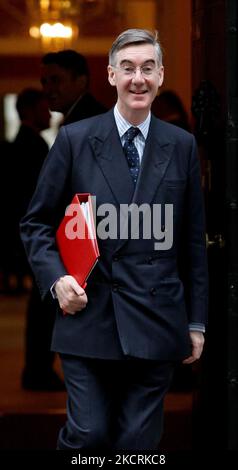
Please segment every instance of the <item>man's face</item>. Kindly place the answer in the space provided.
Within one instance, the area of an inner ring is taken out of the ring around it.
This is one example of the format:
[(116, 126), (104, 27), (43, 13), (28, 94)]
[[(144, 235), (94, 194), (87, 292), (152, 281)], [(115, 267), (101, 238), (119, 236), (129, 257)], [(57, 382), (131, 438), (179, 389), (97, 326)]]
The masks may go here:
[(124, 117), (131, 122), (136, 121), (140, 122), (145, 119), (148, 114), (152, 103), (157, 93), (158, 89), (163, 83), (164, 70), (163, 66), (158, 66), (157, 55), (154, 46), (150, 44), (142, 44), (138, 45), (132, 45), (124, 48), (117, 53), (116, 58), (116, 63), (115, 67), (108, 65), (108, 78), (111, 85), (116, 86), (117, 90), (118, 98), (117, 102), (119, 110)]
[(84, 93), (85, 89), (86, 77), (84, 76), (79, 76), (75, 77), (70, 70), (65, 69), (61, 67), (56, 64), (49, 64), (47, 65), (42, 65), (41, 81), (43, 89), (48, 99), (51, 111), (56, 111), (61, 112), (65, 114), (70, 108), (80, 95)]

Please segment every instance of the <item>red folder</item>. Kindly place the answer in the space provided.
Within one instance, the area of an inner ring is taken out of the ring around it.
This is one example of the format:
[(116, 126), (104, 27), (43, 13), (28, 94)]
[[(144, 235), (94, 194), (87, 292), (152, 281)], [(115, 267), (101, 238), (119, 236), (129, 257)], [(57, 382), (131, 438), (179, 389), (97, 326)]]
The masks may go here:
[(66, 208), (65, 215), (56, 233), (56, 239), (60, 255), (64, 265), (69, 274), (73, 276), (81, 287), (85, 289), (87, 283), (86, 281), (98, 260), (99, 255), (99, 251), (96, 237), (96, 233), (94, 221), (91, 195), (88, 193), (75, 194), (75, 195), (70, 205)]

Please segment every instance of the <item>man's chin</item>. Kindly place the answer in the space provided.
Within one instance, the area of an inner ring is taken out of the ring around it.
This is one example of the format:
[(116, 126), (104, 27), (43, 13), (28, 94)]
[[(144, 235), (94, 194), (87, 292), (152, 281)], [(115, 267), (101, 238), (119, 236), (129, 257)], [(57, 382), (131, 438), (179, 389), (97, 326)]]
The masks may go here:
[(150, 107), (150, 103), (147, 102), (149, 101), (141, 100), (133, 100), (132, 104), (131, 102), (131, 107), (134, 109), (139, 109), (137, 110), (141, 109), (141, 110), (145, 109), (145, 110)]
[(55, 112), (58, 111), (58, 108), (53, 105), (52, 106), (49, 102), (49, 109), (51, 112)]
[(61, 110), (61, 106), (54, 101), (53, 102), (49, 101), (49, 107), (50, 111), (57, 112), (62, 112)]

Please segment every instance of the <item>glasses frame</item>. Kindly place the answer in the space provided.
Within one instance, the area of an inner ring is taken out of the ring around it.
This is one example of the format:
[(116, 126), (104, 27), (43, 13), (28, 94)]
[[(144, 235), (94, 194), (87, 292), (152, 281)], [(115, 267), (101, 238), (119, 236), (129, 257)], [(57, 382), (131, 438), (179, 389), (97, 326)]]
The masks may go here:
[[(157, 64), (153, 64), (153, 66), (150, 71), (146, 72), (144, 69), (149, 67), (149, 66), (145, 64), (140, 66), (126, 65), (124, 67), (120, 65), (121, 66), (113, 66), (113, 68), (119, 70), (123, 75), (131, 78), (135, 76), (138, 69), (139, 69), (142, 76), (147, 78), (148, 77), (152, 76), (158, 68), (158, 66)], [(126, 70), (125, 71), (126, 67), (130, 69), (132, 70)]]

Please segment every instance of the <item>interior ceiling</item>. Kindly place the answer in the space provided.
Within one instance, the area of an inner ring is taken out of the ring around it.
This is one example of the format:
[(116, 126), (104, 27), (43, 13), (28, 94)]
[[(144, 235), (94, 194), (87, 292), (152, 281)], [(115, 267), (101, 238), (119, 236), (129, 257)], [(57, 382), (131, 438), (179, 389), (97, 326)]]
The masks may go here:
[(27, 36), (31, 20), (29, 14), (26, 0), (0, 0), (0, 14), (1, 22), (0, 35), (1, 37), (14, 36)]
[[(112, 35), (121, 29), (124, 14), (123, 13), (124, 6), (127, 4), (126, 0), (69, 0), (70, 8), (63, 16), (71, 18), (79, 26), (80, 35), (84, 36), (91, 35), (95, 36), (99, 34), (105, 35)], [(1, 20), (0, 37), (20, 37), (29, 38), (29, 27), (40, 19), (39, 0), (0, 0), (0, 16)]]

